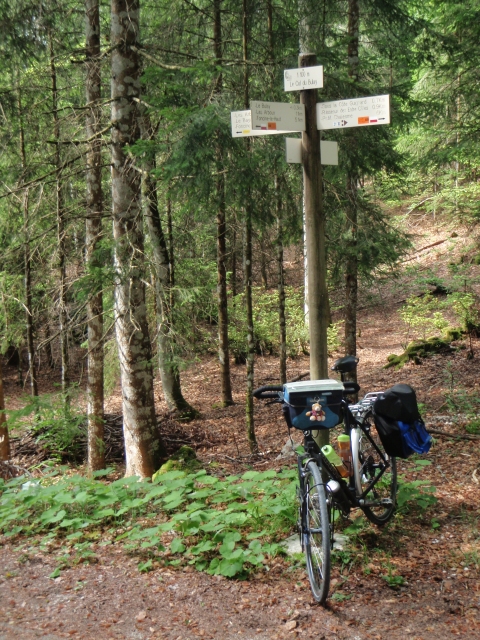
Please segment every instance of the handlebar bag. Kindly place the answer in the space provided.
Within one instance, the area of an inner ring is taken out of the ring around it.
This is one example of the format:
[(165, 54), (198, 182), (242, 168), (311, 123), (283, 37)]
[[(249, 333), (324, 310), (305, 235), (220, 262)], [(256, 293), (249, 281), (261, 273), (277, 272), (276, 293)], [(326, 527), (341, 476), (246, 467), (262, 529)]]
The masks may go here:
[[(319, 380), (315, 381), (303, 381), (285, 384), (283, 390), (283, 414), (288, 426), (303, 430), (329, 429), (340, 423), (343, 419), (342, 402), (344, 389), (343, 384), (335, 380)], [(321, 408), (319, 412), (312, 411), (312, 407), (318, 404)]]

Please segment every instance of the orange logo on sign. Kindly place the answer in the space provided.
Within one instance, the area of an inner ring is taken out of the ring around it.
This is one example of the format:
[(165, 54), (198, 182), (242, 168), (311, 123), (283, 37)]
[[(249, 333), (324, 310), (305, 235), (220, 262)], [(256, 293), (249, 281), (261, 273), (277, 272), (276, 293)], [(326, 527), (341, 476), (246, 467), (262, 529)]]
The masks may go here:
[(369, 124), (369, 117), (367, 116), (363, 116), (365, 117), (358, 117), (358, 124)]
[(270, 130), (276, 130), (276, 123), (274, 122), (268, 122), (267, 125), (267, 129)]

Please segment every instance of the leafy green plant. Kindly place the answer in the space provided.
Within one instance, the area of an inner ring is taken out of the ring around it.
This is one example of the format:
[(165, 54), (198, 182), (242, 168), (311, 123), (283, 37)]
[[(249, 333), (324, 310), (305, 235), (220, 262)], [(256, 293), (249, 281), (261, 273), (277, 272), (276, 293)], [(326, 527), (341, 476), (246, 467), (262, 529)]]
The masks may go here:
[(335, 592), (332, 596), (332, 600), (339, 602), (345, 601), (351, 599), (353, 595), (349, 594), (344, 594), (339, 592)]
[(102, 538), (102, 544), (122, 543), (128, 552), (140, 556), (139, 571), (149, 571), (156, 562), (175, 565), (189, 564), (200, 570), (229, 577), (250, 571), (281, 552), (280, 538), (295, 525), (296, 519), (295, 492), (295, 470), (256, 472), (250, 470), (240, 477), (232, 476), (222, 479), (209, 475), (204, 470), (191, 474), (173, 470), (160, 476), (154, 483), (133, 477), (106, 483), (97, 478), (90, 479), (77, 476), (66, 478), (53, 473), (42, 480), (41, 485), (27, 486), (23, 477), (7, 483), (0, 481), (0, 530), (6, 537), (43, 535), (42, 545), (47, 545), (56, 539), (65, 539), (69, 552), (59, 560), (59, 569), (66, 564), (93, 560), (92, 539)]
[(428, 480), (419, 480), (407, 481), (402, 477), (400, 477), (397, 495), (397, 505), (400, 512), (404, 512), (414, 508), (424, 511), (429, 507), (437, 503), (437, 499), (435, 495), (436, 489)]
[(7, 411), (9, 427), (13, 429), (25, 426), (26, 423), (30, 423), (30, 428), (37, 441), (43, 444), (53, 459), (60, 461), (66, 455), (72, 459), (84, 457), (85, 441), (85, 433), (80, 427), (85, 424), (85, 415), (74, 410), (72, 403), (78, 390), (74, 386), (65, 394), (46, 394), (34, 397), (28, 397), (25, 406), (21, 409)]
[(388, 586), (393, 589), (397, 589), (401, 586), (405, 584), (405, 578), (402, 576), (394, 573), (394, 569), (389, 562), (386, 567), (388, 572), (389, 573), (381, 575), (381, 578), (385, 580)]

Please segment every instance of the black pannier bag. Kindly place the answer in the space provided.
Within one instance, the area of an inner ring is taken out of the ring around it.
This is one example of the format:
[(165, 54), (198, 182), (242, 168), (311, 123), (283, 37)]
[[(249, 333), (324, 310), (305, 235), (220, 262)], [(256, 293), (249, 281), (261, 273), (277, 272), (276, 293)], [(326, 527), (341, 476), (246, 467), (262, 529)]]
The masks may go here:
[(414, 453), (424, 454), (429, 451), (431, 444), (431, 437), (426, 430), (425, 425), (419, 413), (415, 391), (407, 384), (396, 384), (390, 389), (380, 394), (373, 405), (373, 412), (375, 424), (386, 453), (391, 457), (407, 458)]
[(342, 383), (335, 380), (325, 379), (327, 380), (302, 381), (285, 384), (283, 388), (283, 414), (289, 428), (294, 428), (302, 430), (315, 430), (332, 428), (341, 422), (343, 418), (342, 408), (341, 404), (343, 399), (344, 387)]

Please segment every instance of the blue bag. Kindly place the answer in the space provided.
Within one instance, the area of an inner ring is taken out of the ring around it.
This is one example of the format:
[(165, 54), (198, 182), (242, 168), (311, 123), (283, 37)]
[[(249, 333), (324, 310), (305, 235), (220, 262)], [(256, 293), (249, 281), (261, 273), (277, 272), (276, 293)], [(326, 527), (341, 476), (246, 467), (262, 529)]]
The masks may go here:
[(401, 434), (404, 452), (404, 457), (408, 457), (414, 453), (421, 454), (426, 454), (430, 450), (432, 439), (425, 427), (424, 421), (420, 419), (411, 424), (400, 421), (397, 422), (401, 432)]

